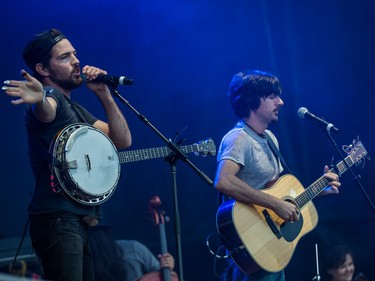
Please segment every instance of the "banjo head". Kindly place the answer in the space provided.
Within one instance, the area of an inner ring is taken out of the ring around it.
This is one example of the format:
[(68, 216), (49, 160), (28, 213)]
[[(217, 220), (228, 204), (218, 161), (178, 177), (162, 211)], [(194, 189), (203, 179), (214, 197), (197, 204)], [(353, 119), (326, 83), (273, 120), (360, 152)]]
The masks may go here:
[(90, 125), (77, 123), (68, 126), (61, 131), (56, 138), (53, 145), (53, 169), (55, 174), (64, 193), (77, 202), (87, 205), (98, 205), (109, 199), (116, 189), (120, 174), (120, 164), (117, 149), (107, 135)]

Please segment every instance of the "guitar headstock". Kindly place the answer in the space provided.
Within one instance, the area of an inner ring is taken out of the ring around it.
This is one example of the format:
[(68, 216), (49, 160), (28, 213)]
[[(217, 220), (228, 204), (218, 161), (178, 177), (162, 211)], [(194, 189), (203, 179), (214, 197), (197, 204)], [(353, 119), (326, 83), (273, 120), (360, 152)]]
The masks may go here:
[(365, 157), (370, 160), (370, 158), (367, 152), (367, 151), (357, 136), (357, 139), (354, 139), (352, 143), (353, 144), (343, 146), (343, 150), (349, 155), (352, 160), (354, 164), (358, 165), (363, 164)]
[(211, 156), (215, 156), (216, 154), (216, 146), (214, 142), (211, 138), (207, 138), (209, 139), (203, 140), (201, 141), (196, 144), (198, 147), (198, 149), (196, 153), (195, 151), (195, 155), (199, 155), (200, 154), (204, 156), (208, 156), (207, 155)]

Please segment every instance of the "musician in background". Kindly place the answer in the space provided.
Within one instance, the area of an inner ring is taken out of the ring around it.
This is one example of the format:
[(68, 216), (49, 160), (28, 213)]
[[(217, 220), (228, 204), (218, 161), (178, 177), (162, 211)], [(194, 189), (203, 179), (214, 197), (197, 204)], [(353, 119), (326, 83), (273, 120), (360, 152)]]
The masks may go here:
[[(95, 225), (102, 216), (100, 206), (86, 206), (69, 199), (61, 194), (53, 191), (50, 178), (51, 172), (50, 168), (51, 156), (49, 152), (49, 147), (56, 134), (69, 125), (77, 122), (89, 124), (108, 135), (118, 149), (128, 148), (131, 144), (131, 135), (126, 120), (116, 104), (106, 84), (92, 82), (96, 77), (107, 72), (94, 66), (87, 65), (81, 68), (77, 53), (71, 43), (61, 31), (54, 29), (34, 35), (24, 48), (23, 55), (24, 60), (33, 73), (33, 77), (26, 70), (21, 70), (21, 74), (24, 80), (6, 80), (2, 88), (8, 96), (15, 98), (10, 102), (15, 105), (26, 104), (25, 125), (27, 129), (30, 161), (36, 181), (34, 194), (29, 208), (30, 234), (33, 246), (41, 260), (44, 272), (43, 278), (54, 281), (58, 280), (75, 281), (85, 280), (90, 281), (94, 280), (94, 275), (88, 239), (88, 228)], [(94, 93), (100, 101), (106, 114), (107, 122), (100, 120), (90, 113), (82, 106), (71, 101), (71, 94), (73, 90), (80, 87), (83, 83), (81, 75), (86, 76), (88, 89)], [(92, 143), (87, 145), (96, 145)]]
[[(282, 91), (279, 79), (272, 74), (257, 70), (251, 70), (237, 73), (233, 78), (230, 84), (229, 95), (230, 102), (235, 114), (241, 120), (223, 138), (218, 151), (218, 165), (214, 184), (217, 190), (228, 198), (232, 198), (247, 204), (254, 204), (271, 209), (281, 218), (288, 222), (293, 222), (299, 219), (298, 209), (295, 205), (259, 190), (268, 187), (277, 180), (283, 168), (272, 152), (265, 136), (266, 132), (278, 148), (277, 139), (271, 131), (267, 130), (269, 123), (278, 121), (279, 112), (284, 103), (280, 96)], [(248, 280), (285, 280), (284, 271), (273, 273), (260, 270), (250, 276), (245, 275), (232, 260), (223, 280), (243, 281)], [(340, 185), (339, 178), (336, 174), (329, 172), (327, 165), (324, 170), (330, 186), (322, 193), (337, 193)]]
[[(119, 281), (133, 281), (140, 278), (146, 274), (153, 272), (158, 272), (162, 267), (166, 267), (173, 271), (174, 267), (174, 259), (172, 255), (168, 253), (163, 254), (159, 254), (157, 259), (146, 246), (135, 240), (115, 240), (112, 238), (111, 227), (107, 225), (99, 225), (96, 227), (91, 229), (90, 232), (89, 239), (92, 251), (95, 276), (95, 280), (106, 281), (114, 280)], [(160, 279), (151, 279), (146, 280), (161, 280)]]
[(353, 255), (351, 250), (347, 246), (343, 245), (337, 245), (328, 251), (325, 261), (327, 273), (331, 278), (326, 280), (337, 281), (369, 281), (362, 273), (359, 273), (353, 278), (355, 271), (355, 263)]

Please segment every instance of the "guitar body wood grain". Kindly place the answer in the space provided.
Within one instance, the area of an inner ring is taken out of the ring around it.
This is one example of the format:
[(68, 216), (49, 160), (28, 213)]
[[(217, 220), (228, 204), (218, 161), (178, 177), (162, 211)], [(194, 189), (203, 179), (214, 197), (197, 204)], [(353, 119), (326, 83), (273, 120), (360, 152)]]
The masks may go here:
[[(318, 215), (315, 207), (311, 201), (306, 204), (300, 211), (300, 221), (304, 223), (286, 223), (271, 210), (260, 206), (254, 205), (250, 206), (234, 200), (231, 200), (224, 203), (219, 209), (217, 216), (217, 227), (220, 233), (225, 237), (226, 241), (223, 241), (228, 248), (236, 251), (232, 256), (237, 265), (247, 274), (252, 274), (261, 268), (270, 272), (277, 272), (283, 270), (289, 262), (300, 239), (309, 232), (315, 228), (318, 222)], [(293, 175), (283, 175), (270, 189), (261, 190), (283, 200), (292, 200), (304, 191), (304, 189), (300, 182)], [(272, 230), (264, 215), (266, 209), (276, 227), (276, 231), (280, 232), (280, 239)], [(284, 236), (288, 237), (286, 240)]]

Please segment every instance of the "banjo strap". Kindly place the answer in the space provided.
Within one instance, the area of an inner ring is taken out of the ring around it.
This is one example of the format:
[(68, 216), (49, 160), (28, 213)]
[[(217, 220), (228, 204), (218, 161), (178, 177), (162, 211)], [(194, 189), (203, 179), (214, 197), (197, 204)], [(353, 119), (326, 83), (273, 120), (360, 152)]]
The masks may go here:
[(86, 123), (90, 124), (89, 123), (85, 117), (81, 110), (74, 102), (69, 99), (71, 98), (69, 98), (64, 95), (65, 98), (68, 103), (72, 109), (76, 114), (82, 122)]

